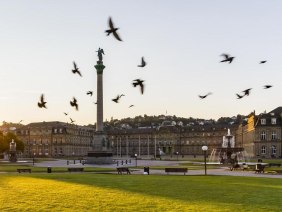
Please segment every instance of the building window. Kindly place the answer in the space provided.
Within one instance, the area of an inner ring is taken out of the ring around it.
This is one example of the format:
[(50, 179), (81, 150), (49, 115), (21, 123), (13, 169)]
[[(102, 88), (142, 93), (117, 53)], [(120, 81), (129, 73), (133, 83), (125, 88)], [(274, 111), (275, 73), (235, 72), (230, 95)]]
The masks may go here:
[(57, 133), (57, 129), (54, 129), (54, 133), (56, 134)]
[(266, 146), (262, 146), (261, 149), (261, 154), (266, 154)]
[(266, 125), (266, 119), (261, 119), (261, 125)]
[(271, 118), (271, 124), (275, 125), (276, 123), (276, 118)]
[(276, 155), (276, 146), (274, 145), (272, 145), (271, 150), (271, 155)]
[(272, 135), (271, 138), (272, 140), (276, 140), (277, 138), (277, 136), (276, 131), (272, 131)]
[(62, 127), (61, 129), (60, 127), (59, 132), (62, 133), (63, 131)]
[(262, 131), (261, 134), (261, 140), (266, 140), (266, 135), (265, 131)]

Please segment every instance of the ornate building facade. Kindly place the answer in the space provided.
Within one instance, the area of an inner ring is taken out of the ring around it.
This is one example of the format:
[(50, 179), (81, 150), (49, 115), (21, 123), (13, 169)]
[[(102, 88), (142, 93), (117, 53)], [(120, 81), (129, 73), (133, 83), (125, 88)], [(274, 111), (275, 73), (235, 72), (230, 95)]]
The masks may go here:
[(16, 132), (17, 136), (24, 142), (25, 146), (25, 150), (23, 155), (26, 157), (48, 157), (71, 156), (82, 156), (86, 155), (90, 148), (92, 144), (93, 140), (94, 129), (89, 127), (75, 125), (62, 122), (41, 122), (37, 123), (31, 123), (22, 127), (17, 129)]

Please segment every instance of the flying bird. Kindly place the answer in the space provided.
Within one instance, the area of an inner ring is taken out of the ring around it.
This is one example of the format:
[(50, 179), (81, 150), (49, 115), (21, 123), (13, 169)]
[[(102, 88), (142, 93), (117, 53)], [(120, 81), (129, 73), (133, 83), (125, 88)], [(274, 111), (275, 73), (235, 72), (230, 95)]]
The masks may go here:
[(250, 89), (247, 89), (241, 92), (245, 93), (244, 94), (245, 97), (246, 95), (249, 96), (250, 92), (250, 90), (253, 88), (248, 88)]
[(143, 83), (144, 81), (140, 79), (136, 79), (132, 81), (134, 82), (131, 84), (135, 87), (139, 85), (141, 90), (141, 94), (145, 93), (144, 92), (144, 84)]
[(114, 101), (116, 103), (118, 103), (121, 97), (126, 95), (122, 94), (120, 95), (116, 95), (118, 96), (114, 99), (111, 100)]
[(244, 97), (244, 95), (242, 95), (236, 94), (238, 100), (239, 99), (240, 99)]
[(78, 67), (77, 66), (75, 62), (73, 62), (74, 68), (72, 71), (75, 75), (76, 73), (80, 75), (82, 78), (81, 72), (80, 72)]
[(264, 85), (264, 89), (268, 89), (274, 86), (270, 85)]
[(262, 60), (264, 61), (260, 61), (260, 64), (263, 64), (267, 62), (267, 60)]
[(134, 107), (134, 105), (130, 105), (129, 108)]
[(24, 121), (22, 119), (21, 121), (20, 119), (19, 124)]
[(117, 40), (122, 41), (118, 34), (117, 35), (117, 30), (120, 28), (115, 28), (113, 23), (111, 17), (109, 17), (109, 22), (108, 20), (109, 28), (111, 29), (105, 30), (105, 34), (106, 32), (108, 37), (111, 33), (112, 33)]
[(68, 116), (67, 115), (69, 114), (65, 112), (64, 111), (64, 115)]
[(93, 91), (89, 91), (85, 94), (92, 96), (93, 95)]
[(206, 93), (208, 94), (201, 96), (202, 95), (198, 95), (199, 97), (199, 98), (203, 99), (212, 94), (210, 91), (209, 93)]
[(97, 100), (96, 102), (92, 102), (95, 104), (97, 104)]
[(70, 118), (71, 124), (75, 122), (72, 118)]
[(70, 104), (73, 108), (74, 106), (76, 110), (78, 110), (78, 106), (77, 101), (75, 97), (73, 97), (73, 101), (70, 101)]
[(47, 110), (46, 103), (47, 103), (44, 99), (44, 94), (42, 94), (40, 98), (40, 102), (38, 102), (38, 107), (41, 108), (46, 108)]
[(138, 65), (138, 67), (145, 67), (147, 63), (145, 61), (143, 56), (141, 59), (141, 65)]
[(227, 62), (231, 63), (235, 57), (231, 57), (227, 54), (223, 54), (220, 56), (224, 56), (222, 57), (226, 58), (219, 62)]

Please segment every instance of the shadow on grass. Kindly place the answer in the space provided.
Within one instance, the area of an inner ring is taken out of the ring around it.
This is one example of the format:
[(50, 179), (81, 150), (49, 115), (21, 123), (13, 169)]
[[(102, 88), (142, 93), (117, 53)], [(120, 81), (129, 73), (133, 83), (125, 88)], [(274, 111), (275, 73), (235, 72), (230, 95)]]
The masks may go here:
[(143, 195), (164, 197), (166, 198), (191, 202), (208, 202), (211, 204), (225, 204), (234, 205), (234, 210), (238, 208), (238, 206), (255, 210), (260, 208), (279, 211), (282, 206), (280, 199), (282, 195), (282, 179), (276, 179), (259, 178), (243, 177), (221, 176), (177, 176), (155, 175), (131, 175), (95, 174), (61, 174), (54, 173), (50, 174), (42, 174), (20, 175), (28, 178), (30, 177), (35, 178), (46, 179), (97, 187), (114, 189), (134, 193), (139, 193)]

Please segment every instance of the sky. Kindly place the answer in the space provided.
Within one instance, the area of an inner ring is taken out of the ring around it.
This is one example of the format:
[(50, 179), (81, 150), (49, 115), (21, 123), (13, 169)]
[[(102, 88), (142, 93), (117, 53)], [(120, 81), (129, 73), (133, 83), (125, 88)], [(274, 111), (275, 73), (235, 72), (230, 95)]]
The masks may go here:
[[(281, 105), (282, 75), (282, 1), (248, 0), (227, 1), (223, 0), (153, 0), (120, 0), (96, 0), (14, 0), (12, 1), (0, 1), (0, 80), (0, 121), (27, 123), (45, 121), (58, 121), (69, 122), (70, 117), (80, 125), (94, 124), (96, 120), (97, 75), (94, 66), (98, 58), (96, 52), (100, 46), (105, 52), (103, 60), (106, 67), (103, 74), (104, 98), (104, 120), (119, 119), (141, 115), (159, 115), (163, 114), (198, 118), (213, 119), (240, 114), (246, 115), (255, 110), (257, 114), (274, 109)], [(112, 36), (106, 36), (105, 31), (108, 27), (108, 19), (110, 15), (123, 42), (118, 41)], [(142, 96), (140, 91), (132, 86), (132, 81), (138, 78), (145, 80), (145, 91)], [(48, 109), (37, 108), (37, 103), (42, 93), (45, 94)], [(220, 63), (222, 52), (236, 57), (232, 63)], [(250, 95), (238, 100), (235, 95), (248, 88), (252, 88)], [(73, 60), (77, 63), (83, 77), (72, 74)], [(79, 105), (79, 111), (75, 111), (68, 103), (75, 96)], [(112, 100), (119, 94), (125, 94), (117, 105)], [(145, 59), (148, 65), (139, 69), (142, 55)], [(202, 100), (197, 96), (212, 92), (206, 99)], [(91, 97), (86, 95), (87, 90), (93, 90), (95, 94)], [(269, 90), (262, 89), (265, 84), (274, 85)], [(262, 60), (267, 60), (266, 64), (258, 64)], [(66, 117), (63, 112), (70, 113)], [(136, 106), (128, 108), (132, 104)]]

